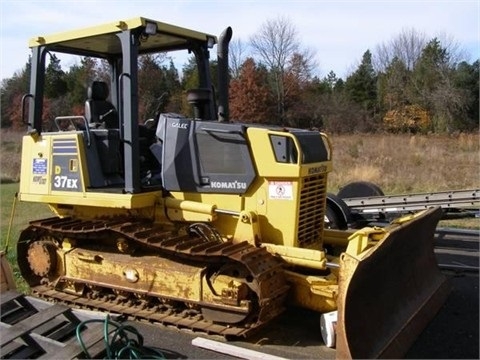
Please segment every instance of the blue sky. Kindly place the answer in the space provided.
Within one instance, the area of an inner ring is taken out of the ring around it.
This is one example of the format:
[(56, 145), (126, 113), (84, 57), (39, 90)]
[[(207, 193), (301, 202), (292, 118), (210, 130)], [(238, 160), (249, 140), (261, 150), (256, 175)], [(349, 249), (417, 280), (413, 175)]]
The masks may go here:
[[(413, 29), (430, 37), (446, 38), (456, 43), (464, 50), (465, 60), (472, 62), (480, 57), (480, 0), (434, 1), (391, 0), (375, 1), (349, 0), (345, 1), (311, 0), (307, 1), (257, 0), (216, 1), (200, 0), (194, 1), (168, 0), (104, 0), (90, 1), (60, 0), (52, 1), (0, 0), (0, 79), (9, 78), (24, 66), (30, 53), (28, 42), (32, 37), (141, 16), (218, 35), (228, 26), (233, 27), (234, 37), (246, 42), (268, 20), (284, 16), (295, 26), (302, 46), (313, 50), (317, 65), (316, 74), (322, 77), (332, 70), (340, 77), (344, 77), (354, 70), (366, 50), (374, 51), (376, 46), (390, 41), (406, 29)], [(70, 64), (61, 63), (68, 68)]]

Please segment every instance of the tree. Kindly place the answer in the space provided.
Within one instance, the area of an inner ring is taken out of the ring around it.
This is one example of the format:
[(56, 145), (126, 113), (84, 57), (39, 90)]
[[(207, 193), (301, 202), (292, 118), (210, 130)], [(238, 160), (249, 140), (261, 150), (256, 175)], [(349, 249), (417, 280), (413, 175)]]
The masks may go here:
[(394, 58), (384, 71), (386, 72), (378, 74), (378, 98), (382, 108), (386, 111), (389, 111), (399, 106), (403, 106), (409, 103), (409, 95), (407, 91), (409, 85), (411, 74), (404, 62), (398, 58)]
[(232, 119), (244, 122), (265, 123), (271, 123), (274, 116), (273, 100), (270, 92), (266, 84), (266, 80), (268, 75), (266, 69), (261, 66), (257, 66), (252, 58), (247, 58), (247, 60), (242, 64), (238, 78), (231, 81), (230, 86), (230, 113)]
[(96, 58), (84, 57), (80, 61), (79, 65), (75, 64), (71, 66), (65, 77), (69, 99), (70, 108), (73, 115), (83, 115), (85, 110), (85, 102), (87, 99), (87, 90), (89, 85), (98, 78), (98, 67)]
[(477, 60), (471, 65), (464, 61), (459, 64), (455, 72), (453, 80), (456, 87), (464, 93), (465, 102), (464, 115), (459, 117), (455, 127), (461, 130), (471, 130), (478, 129), (480, 116), (479, 113), (479, 80), (480, 76), (479, 72), (480, 68), (480, 60)]
[(351, 100), (362, 106), (363, 109), (369, 112), (373, 115), (375, 111), (377, 89), (376, 91), (377, 77), (372, 64), (372, 57), (371, 53), (368, 49), (363, 55), (361, 63), (355, 72), (346, 78), (345, 89)]
[(29, 82), (31, 67), (31, 56), (28, 60), (24, 69), (14, 74), (11, 78), (5, 79), (2, 82), (0, 91), (1, 111), (1, 128), (7, 128), (12, 127), (17, 128), (21, 128), (25, 127), (21, 120), (22, 104), (21, 100), (24, 94), (29, 93)]
[(330, 133), (347, 133), (357, 131), (363, 131), (368, 130), (365, 111), (360, 105), (352, 101), (341, 88), (335, 91), (321, 94), (313, 97), (313, 109), (315, 121), (313, 125), (321, 129)]
[[(186, 64), (184, 64), (182, 71), (183, 75), (181, 84), (184, 91), (185, 92), (191, 89), (199, 88), (200, 83), (196, 60), (194, 56), (191, 56)], [(211, 60), (209, 63), (209, 69), (211, 76), (212, 85), (213, 87), (212, 92), (216, 88), (218, 88), (218, 64), (216, 60)], [(186, 114), (190, 114), (192, 117), (194, 113), (192, 105), (187, 102), (187, 98), (186, 94), (183, 94), (182, 102), (181, 113)]]
[(374, 54), (373, 61), (375, 68), (377, 72), (384, 72), (391, 65), (394, 60), (403, 63), (408, 70), (412, 70), (420, 57), (423, 49), (426, 45), (427, 41), (426, 35), (412, 28), (410, 29), (404, 29), (388, 43), (383, 43), (377, 46)]
[(183, 92), (178, 71), (175, 66), (172, 59), (170, 58), (169, 66), (166, 70), (165, 78), (166, 82), (166, 86), (167, 90), (159, 96), (162, 97), (159, 99), (158, 106), (156, 110), (162, 112), (174, 112), (178, 113), (181, 112), (182, 104)]
[(283, 123), (285, 119), (286, 105), (286, 93), (285, 82), (286, 68), (288, 63), (295, 54), (301, 54), (307, 63), (313, 64), (312, 56), (310, 52), (301, 49), (296, 29), (288, 19), (280, 17), (275, 19), (266, 21), (255, 35), (250, 38), (250, 43), (255, 54), (259, 56), (261, 63), (265, 64), (271, 75), (271, 79), (270, 83), (276, 98), (276, 103), (278, 122)]
[(443, 47), (438, 39), (434, 37), (423, 50), (422, 54), (413, 71), (412, 85), (416, 94), (418, 99), (418, 103), (432, 115), (432, 123), (434, 131), (444, 131), (449, 132), (453, 131), (453, 125), (456, 117), (463, 112), (466, 106), (466, 100), (462, 91), (456, 87), (453, 80), (454, 70), (450, 63), (450, 56), (447, 50)]
[(139, 122), (142, 123), (149, 118), (152, 118), (155, 114), (157, 110), (160, 111), (164, 108), (168, 98), (169, 85), (173, 85), (178, 79), (174, 80), (175, 70), (173, 76), (169, 73), (169, 69), (165, 66), (161, 66), (161, 62), (165, 60), (165, 57), (158, 57), (151, 55), (144, 55), (139, 59), (138, 82), (138, 91), (139, 95), (138, 99), (139, 103)]
[(229, 59), (230, 75), (232, 79), (237, 79), (240, 74), (241, 65), (245, 62), (246, 58), (247, 49), (245, 43), (240, 39), (233, 39), (229, 45)]
[(55, 54), (50, 54), (50, 60), (49, 64), (46, 69), (45, 74), (45, 96), (51, 98), (57, 98), (64, 95), (67, 89), (67, 84), (65, 80), (65, 72), (61, 69), (60, 61)]
[(312, 113), (310, 113), (306, 95), (311, 79), (311, 64), (302, 54), (296, 53), (290, 57), (284, 76), (285, 102), (285, 120), (287, 125), (305, 128), (310, 127), (314, 120)]

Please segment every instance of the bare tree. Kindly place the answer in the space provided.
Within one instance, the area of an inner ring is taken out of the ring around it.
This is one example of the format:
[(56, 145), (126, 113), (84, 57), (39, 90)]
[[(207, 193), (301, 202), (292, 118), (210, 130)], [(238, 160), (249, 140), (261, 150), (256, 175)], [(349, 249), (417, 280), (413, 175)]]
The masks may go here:
[[(255, 34), (249, 39), (254, 53), (259, 56), (260, 62), (266, 66), (272, 75), (272, 88), (276, 98), (277, 106), (277, 112), (280, 122), (285, 121), (285, 100), (286, 94), (285, 81), (286, 71), (291, 61), (292, 57), (301, 54), (307, 64), (313, 64), (313, 57), (312, 52), (301, 49), (301, 46), (296, 29), (288, 19), (283, 17), (279, 17), (272, 20), (267, 20)], [(313, 66), (308, 65), (309, 68)]]
[(229, 63), (231, 74), (232, 79), (237, 79), (240, 74), (241, 67), (247, 58), (247, 47), (245, 43), (240, 39), (234, 39), (230, 42), (229, 49)]
[(439, 40), (449, 55), (449, 65), (455, 66), (461, 62), (469, 59), (468, 53), (452, 35), (444, 32), (440, 32), (434, 37)]
[(395, 59), (403, 62), (408, 70), (412, 70), (420, 57), (423, 49), (427, 43), (426, 35), (412, 28), (410, 29), (403, 29), (400, 34), (387, 43), (383, 43), (377, 46), (373, 58), (373, 62), (376, 72), (384, 72), (392, 62)]

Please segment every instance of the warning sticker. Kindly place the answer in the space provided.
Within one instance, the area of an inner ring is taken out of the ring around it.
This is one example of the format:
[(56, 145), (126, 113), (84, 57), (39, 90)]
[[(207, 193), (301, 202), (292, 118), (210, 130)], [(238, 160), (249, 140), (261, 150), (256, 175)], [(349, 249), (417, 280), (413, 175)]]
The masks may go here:
[(285, 182), (271, 181), (273, 182), (269, 182), (269, 198), (271, 199), (288, 200), (292, 200), (293, 198), (293, 187), (292, 182)]
[(39, 174), (44, 175), (42, 174), (47, 174), (47, 159), (43, 158), (34, 158), (33, 161), (33, 174)]

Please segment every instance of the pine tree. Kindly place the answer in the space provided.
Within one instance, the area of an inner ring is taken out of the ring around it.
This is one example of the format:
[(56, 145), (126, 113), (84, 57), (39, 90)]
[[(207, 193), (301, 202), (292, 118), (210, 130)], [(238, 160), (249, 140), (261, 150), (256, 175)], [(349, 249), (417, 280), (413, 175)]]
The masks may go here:
[(346, 79), (345, 88), (350, 99), (359, 104), (366, 110), (372, 114), (374, 114), (375, 110), (377, 90), (376, 87), (377, 81), (377, 77), (372, 64), (372, 57), (371, 53), (368, 49), (363, 55), (361, 63), (355, 72)]

